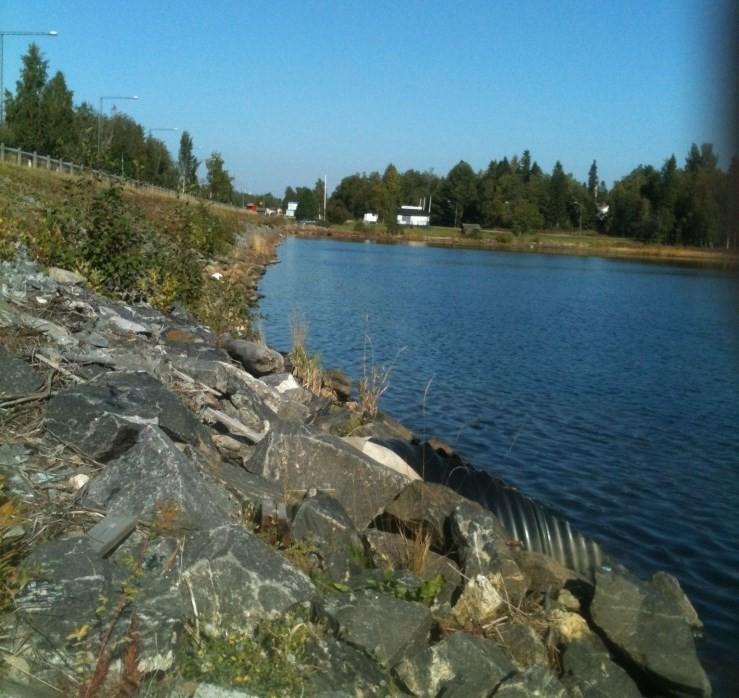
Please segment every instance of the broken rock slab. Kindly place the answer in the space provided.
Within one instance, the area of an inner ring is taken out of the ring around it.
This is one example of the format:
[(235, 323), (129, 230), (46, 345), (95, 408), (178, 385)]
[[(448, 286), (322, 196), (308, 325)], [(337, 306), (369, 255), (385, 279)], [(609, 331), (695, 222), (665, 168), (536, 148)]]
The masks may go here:
[(593, 624), (627, 661), (631, 662), (665, 696), (681, 696), (686, 695), (711, 696), (711, 686), (697, 656), (693, 633), (683, 607), (675, 595), (662, 591), (660, 583), (646, 584), (617, 572), (603, 569), (595, 571), (595, 592), (590, 611)]
[(342, 441), (339, 437), (315, 432), (297, 423), (278, 423), (259, 443), (245, 466), (249, 471), (280, 482), (288, 492), (303, 493), (312, 488), (327, 492), (340, 502), (358, 530), (365, 528), (383, 508), (406, 484), (407, 480), (397, 473), (378, 464)]
[(160, 428), (148, 425), (137, 434), (135, 445), (120, 457), (108, 463), (103, 471), (89, 483), (83, 501), (85, 505), (106, 510), (111, 514), (134, 517), (147, 521), (153, 521), (164, 507), (176, 511), (183, 529), (200, 529), (221, 525), (237, 515), (239, 507), (228, 495), (223, 487), (202, 472), (195, 462), (182, 453)]
[(74, 446), (91, 458), (103, 462), (119, 456), (132, 446), (139, 431), (147, 425), (157, 425), (173, 439), (208, 449), (213, 448), (209, 432), (175, 395), (154, 378), (145, 373), (126, 371), (107, 374), (95, 383), (70, 386), (61, 391), (49, 401), (47, 413), (47, 429), (63, 442)]
[(261, 618), (281, 614), (297, 604), (314, 600), (316, 590), (307, 576), (290, 565), (285, 558), (240, 525), (224, 525), (189, 536), (185, 542), (182, 563), (182, 590), (185, 597), (197, 611), (202, 623), (211, 623), (217, 626), (245, 629), (254, 628)]
[(391, 595), (364, 589), (354, 594), (332, 598), (326, 602), (324, 612), (336, 630), (336, 634), (339, 639), (361, 649), (384, 668), (394, 667), (404, 656), (414, 654), (426, 646), (432, 623), (431, 614), (426, 607), (418, 603), (399, 600)]
[(404, 687), (410, 691), (412, 695), (421, 698), (449, 695), (453, 691), (465, 691), (458, 694), (467, 696), (489, 695), (493, 688), (514, 671), (514, 666), (501, 650), (490, 640), (456, 632), (437, 643), (402, 660), (393, 671)]

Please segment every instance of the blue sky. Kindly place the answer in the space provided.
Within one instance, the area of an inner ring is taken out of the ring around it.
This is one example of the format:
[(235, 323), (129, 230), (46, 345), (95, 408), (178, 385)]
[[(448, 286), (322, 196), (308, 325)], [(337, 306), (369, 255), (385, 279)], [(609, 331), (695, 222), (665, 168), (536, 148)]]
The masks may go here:
[[(99, 95), (138, 94), (141, 100), (116, 104), (148, 128), (176, 127), (191, 131), (200, 160), (218, 149), (240, 189), (281, 194), (287, 185), (310, 185), (326, 173), (331, 191), (341, 177), (357, 171), (383, 170), (391, 160), (400, 170), (414, 168), (444, 174), (462, 158), (479, 170), (493, 160), (528, 149), (546, 172), (560, 159), (567, 171), (584, 181), (593, 158), (609, 185), (642, 162), (659, 165), (673, 152), (682, 162), (692, 142), (714, 142), (726, 166), (730, 148), (723, 107), (730, 69), (723, 61), (728, 0), (651, 0), (407, 2), (335, 0), (331, 2), (203, 0), (1, 0), (0, 30), (58, 30), (58, 38), (38, 40), (53, 72), (61, 69), (78, 102), (85, 100), (97, 106)], [(5, 37), (5, 87), (14, 89), (27, 39)], [(179, 134), (158, 133), (176, 156)]]

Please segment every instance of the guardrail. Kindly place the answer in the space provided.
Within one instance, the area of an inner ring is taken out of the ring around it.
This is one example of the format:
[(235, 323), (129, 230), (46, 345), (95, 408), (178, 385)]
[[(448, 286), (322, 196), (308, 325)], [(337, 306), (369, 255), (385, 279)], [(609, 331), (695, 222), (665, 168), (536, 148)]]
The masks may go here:
[(44, 169), (65, 174), (78, 175), (87, 175), (128, 186), (138, 190), (151, 192), (170, 197), (187, 201), (207, 203), (209, 205), (228, 210), (245, 211), (242, 207), (215, 201), (159, 186), (70, 162), (33, 152), (29, 152), (16, 148), (9, 147), (0, 142), (0, 162), (8, 162), (21, 166)]

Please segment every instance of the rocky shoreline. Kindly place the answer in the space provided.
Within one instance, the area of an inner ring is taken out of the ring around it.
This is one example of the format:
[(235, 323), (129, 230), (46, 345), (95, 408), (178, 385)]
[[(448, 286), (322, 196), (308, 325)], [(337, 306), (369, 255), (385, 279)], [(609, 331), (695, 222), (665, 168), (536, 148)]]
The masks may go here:
[(344, 389), (335, 400), (314, 395), (294, 381), (283, 356), (257, 343), (218, 337), (180, 310), (167, 314), (106, 299), (87, 290), (78, 276), (61, 270), (45, 271), (21, 257), (0, 267), (0, 512), (0, 570), (6, 574), (7, 604), (0, 620), (0, 696), (137, 695), (176, 697), (321, 696), (709, 696), (712, 690), (694, 649), (700, 621), (676, 580), (663, 572), (644, 582), (612, 563), (591, 563), (572, 570), (513, 535), (480, 500), (480, 477), (441, 443), (421, 443), (409, 432), (383, 415), (346, 433), (353, 418)]

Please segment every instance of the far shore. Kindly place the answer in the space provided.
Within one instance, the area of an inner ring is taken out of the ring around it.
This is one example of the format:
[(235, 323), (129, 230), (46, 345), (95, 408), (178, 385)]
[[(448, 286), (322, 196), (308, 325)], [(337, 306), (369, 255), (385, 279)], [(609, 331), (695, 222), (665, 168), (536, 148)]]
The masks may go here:
[(513, 236), (508, 230), (481, 231), (481, 237), (465, 236), (454, 228), (406, 229), (398, 234), (392, 234), (370, 227), (365, 230), (356, 230), (343, 226), (296, 225), (283, 227), (285, 233), (306, 238), (330, 238), (358, 242), (369, 241), (382, 244), (418, 244), (437, 247), (460, 248), (486, 250), (605, 257), (706, 265), (727, 268), (739, 268), (739, 254), (727, 250), (640, 243), (631, 239), (598, 234), (590, 232), (546, 232)]

